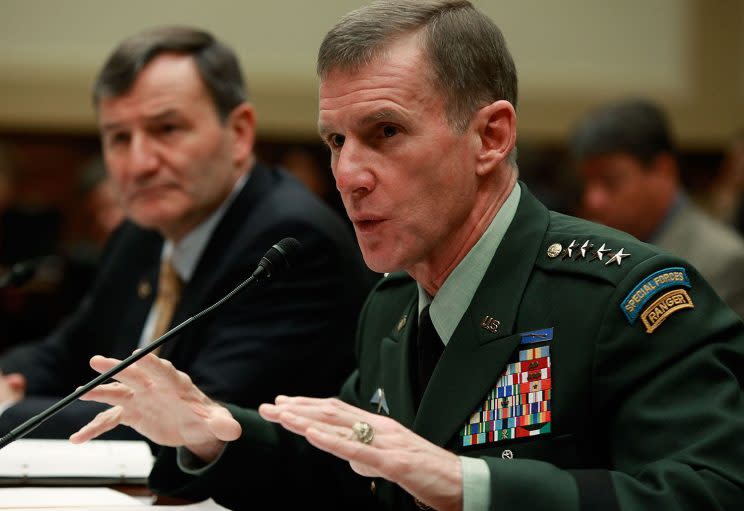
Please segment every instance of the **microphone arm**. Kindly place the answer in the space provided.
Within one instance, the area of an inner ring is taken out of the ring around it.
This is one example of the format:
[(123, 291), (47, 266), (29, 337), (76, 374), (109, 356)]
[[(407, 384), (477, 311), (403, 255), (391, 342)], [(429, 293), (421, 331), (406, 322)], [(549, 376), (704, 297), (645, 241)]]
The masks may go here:
[(270, 248), (251, 276), (214, 304), (185, 320), (156, 339), (146, 346), (131, 355), (109, 370), (101, 374), (45, 410), (22, 423), (0, 439), (0, 449), (25, 436), (54, 415), (84, 394), (101, 384), (161, 346), (167, 341), (193, 322), (198, 320), (207, 315), (228, 301), (252, 282), (266, 280), (279, 274), (290, 266), (295, 254), (300, 248), (300, 243), (293, 238), (285, 238)]

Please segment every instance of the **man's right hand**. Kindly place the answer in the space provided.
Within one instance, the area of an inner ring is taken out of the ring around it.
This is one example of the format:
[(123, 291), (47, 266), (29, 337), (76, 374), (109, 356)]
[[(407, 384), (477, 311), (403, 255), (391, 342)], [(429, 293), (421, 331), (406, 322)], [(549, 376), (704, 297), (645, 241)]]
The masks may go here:
[[(92, 421), (70, 437), (71, 443), (81, 443), (94, 438), (121, 424), (131, 427), (157, 444), (175, 447), (184, 446), (205, 462), (211, 462), (221, 451), (225, 442), (237, 439), (241, 433), (241, 427), (228, 410), (210, 399), (194, 385), (189, 376), (175, 368), (171, 363), (152, 354), (148, 354), (136, 363), (121, 371), (116, 377), (117, 382), (100, 385), (80, 398), (112, 405), (112, 408), (98, 414)], [(101, 374), (121, 362), (115, 359), (96, 356), (91, 359), (90, 366)]]
[(18, 402), (24, 398), (26, 387), (26, 379), (21, 373), (12, 373), (5, 375), (0, 372), (0, 405)]

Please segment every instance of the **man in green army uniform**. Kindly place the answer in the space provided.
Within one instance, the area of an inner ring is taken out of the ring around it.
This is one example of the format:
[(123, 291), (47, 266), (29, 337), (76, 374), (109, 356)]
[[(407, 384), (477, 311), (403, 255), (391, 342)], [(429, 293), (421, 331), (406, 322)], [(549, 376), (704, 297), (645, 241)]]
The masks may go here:
[[(326, 509), (390, 508), (573, 510), (738, 509), (744, 500), (744, 401), (740, 384), (744, 362), (744, 325), (689, 264), (615, 230), (547, 211), (518, 180), (515, 159), (516, 121), (516, 70), (498, 28), (466, 1), (393, 0), (373, 4), (347, 15), (326, 35), (319, 54), (321, 136), (331, 149), (333, 172), (368, 266), (390, 273), (370, 295), (358, 323), (357, 367), (335, 399), (280, 396), (256, 411), (215, 403), (166, 363), (151, 354), (120, 374), (118, 383), (101, 386), (86, 397), (114, 405), (71, 438), (81, 443), (123, 422), (165, 446), (149, 481), (157, 493), (214, 499), (236, 510), (267, 502), (273, 508), (321, 506)], [(91, 365), (101, 372), (118, 361), (96, 356)]]

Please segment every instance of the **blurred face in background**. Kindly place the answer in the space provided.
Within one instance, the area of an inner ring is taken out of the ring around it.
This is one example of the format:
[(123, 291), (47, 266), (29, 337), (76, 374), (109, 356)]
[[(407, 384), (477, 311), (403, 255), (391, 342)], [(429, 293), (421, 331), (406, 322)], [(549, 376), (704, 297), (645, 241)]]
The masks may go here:
[(583, 189), (581, 205), (581, 214), (586, 218), (626, 232), (642, 240), (646, 239), (653, 234), (666, 208), (666, 192), (669, 187), (667, 173), (658, 168), (657, 161), (647, 166), (632, 156), (622, 153), (613, 153), (591, 157), (579, 163), (578, 168), (583, 181)]
[(192, 57), (178, 54), (163, 54), (154, 58), (140, 73), (129, 90), (121, 96), (103, 98), (98, 105), (98, 119), (107, 167), (119, 194), (126, 215), (141, 226), (158, 230), (167, 238), (178, 241), (212, 213), (228, 195), (237, 179), (251, 163), (254, 132), (254, 115), (248, 104), (237, 106), (225, 121), (220, 119), (213, 101), (202, 80)]

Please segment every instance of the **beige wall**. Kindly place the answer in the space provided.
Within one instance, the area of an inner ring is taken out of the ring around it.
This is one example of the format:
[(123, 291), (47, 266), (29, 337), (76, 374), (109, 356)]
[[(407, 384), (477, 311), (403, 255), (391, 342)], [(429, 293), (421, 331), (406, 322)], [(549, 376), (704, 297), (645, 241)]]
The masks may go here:
[[(547, 142), (562, 142), (580, 113), (597, 102), (629, 94), (650, 96), (668, 107), (679, 138), (689, 148), (719, 147), (737, 127), (744, 126), (744, 0), (475, 0), (476, 4), (500, 25), (514, 54), (520, 76), (520, 134), (525, 139)], [(365, 2), (358, 0), (281, 0), (258, 2), (234, 0), (0, 0), (0, 131), (93, 132), (94, 118), (87, 92), (94, 73), (112, 47), (124, 37), (140, 29), (162, 23), (197, 24), (213, 31), (239, 52), (258, 109), (261, 133), (266, 136), (313, 138), (317, 103), (314, 69), (315, 51), (325, 31), (346, 11)]]

